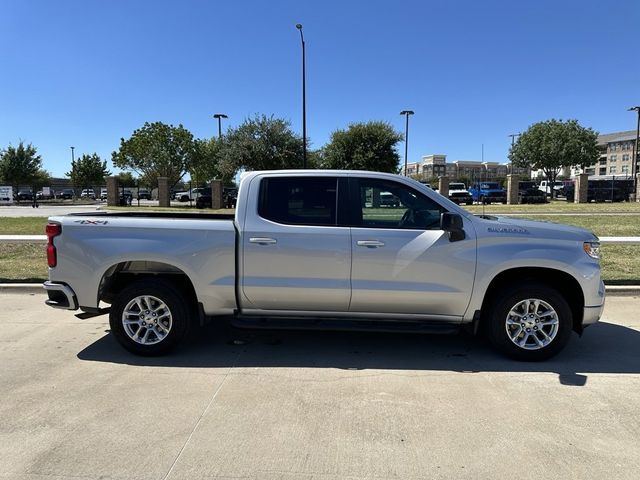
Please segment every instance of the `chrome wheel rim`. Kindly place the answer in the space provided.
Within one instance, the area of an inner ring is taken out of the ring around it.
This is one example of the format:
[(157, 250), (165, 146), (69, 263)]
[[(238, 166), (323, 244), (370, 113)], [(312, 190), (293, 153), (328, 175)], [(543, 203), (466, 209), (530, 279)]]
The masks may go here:
[(153, 296), (146, 295), (133, 298), (126, 306), (122, 315), (122, 322), (125, 332), (131, 339), (137, 343), (145, 345), (151, 345), (159, 343), (164, 340), (169, 333), (172, 327), (172, 317), (171, 312), (167, 305), (161, 300)]
[(554, 308), (546, 302), (540, 299), (530, 298), (518, 302), (511, 308), (506, 318), (506, 331), (511, 341), (520, 348), (527, 350), (538, 350), (547, 347), (554, 339), (558, 333), (559, 321), (558, 316)]

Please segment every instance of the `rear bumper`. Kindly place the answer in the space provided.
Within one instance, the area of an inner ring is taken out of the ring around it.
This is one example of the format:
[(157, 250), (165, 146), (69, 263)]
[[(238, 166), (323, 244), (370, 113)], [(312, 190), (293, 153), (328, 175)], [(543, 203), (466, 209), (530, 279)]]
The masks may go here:
[(47, 281), (43, 283), (43, 287), (47, 292), (48, 298), (44, 303), (54, 308), (73, 310), (78, 310), (78, 302), (74, 291), (67, 284)]

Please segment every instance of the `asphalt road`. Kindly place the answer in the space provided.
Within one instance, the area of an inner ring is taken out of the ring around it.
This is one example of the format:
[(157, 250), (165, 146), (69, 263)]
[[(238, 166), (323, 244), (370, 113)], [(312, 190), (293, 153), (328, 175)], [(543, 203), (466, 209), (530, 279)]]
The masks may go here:
[(590, 478), (637, 479), (640, 466), (640, 297), (608, 298), (603, 323), (588, 329), (582, 338), (574, 336), (568, 348), (552, 361), (536, 364), (517, 363), (498, 356), (483, 341), (466, 336), (437, 336), (346, 333), (274, 332), (238, 332), (215, 325), (200, 331), (174, 355), (162, 358), (138, 358), (123, 351), (109, 335), (105, 316), (81, 321), (70, 312), (52, 310), (42, 304), (43, 295), (0, 293), (0, 479), (282, 479), (586, 479)]

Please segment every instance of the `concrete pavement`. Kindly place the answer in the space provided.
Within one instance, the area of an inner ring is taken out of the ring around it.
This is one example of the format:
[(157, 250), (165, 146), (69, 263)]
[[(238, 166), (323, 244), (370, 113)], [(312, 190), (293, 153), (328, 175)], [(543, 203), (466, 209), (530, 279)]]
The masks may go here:
[(444, 336), (295, 332), (240, 332), (216, 325), (200, 330), (174, 355), (160, 358), (138, 358), (122, 350), (109, 335), (105, 316), (81, 321), (70, 312), (53, 310), (43, 305), (43, 295), (1, 293), (0, 307), (0, 478), (20, 479), (323, 479), (467, 479), (502, 478), (525, 479), (636, 479), (639, 470), (640, 420), (640, 320), (638, 296), (608, 298), (603, 323), (589, 328), (581, 339), (574, 335), (568, 348), (552, 361), (537, 364), (515, 363), (496, 354), (481, 340), (465, 336)]

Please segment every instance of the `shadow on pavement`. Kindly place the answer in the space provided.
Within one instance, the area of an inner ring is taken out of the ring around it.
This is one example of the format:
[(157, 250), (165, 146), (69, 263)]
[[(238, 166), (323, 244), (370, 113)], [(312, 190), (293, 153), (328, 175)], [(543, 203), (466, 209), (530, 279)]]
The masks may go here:
[(250, 330), (238, 330), (225, 325), (210, 325), (200, 329), (176, 351), (165, 357), (138, 357), (122, 349), (111, 335), (106, 335), (80, 352), (77, 357), (82, 360), (144, 366), (206, 368), (231, 367), (280, 367), (335, 368), (352, 370), (373, 369), (424, 370), (466, 372), (549, 372), (558, 373), (560, 384), (576, 386), (586, 385), (587, 373), (640, 373), (640, 332), (623, 326), (602, 322), (587, 329), (581, 339), (575, 333), (566, 349), (551, 360), (539, 363), (528, 363), (513, 361), (495, 352), (484, 339), (463, 334), (458, 335), (388, 334), (383, 333)]

